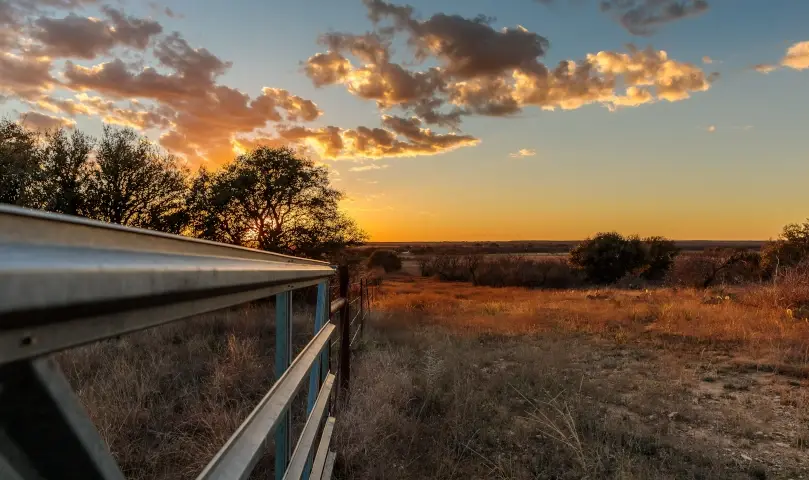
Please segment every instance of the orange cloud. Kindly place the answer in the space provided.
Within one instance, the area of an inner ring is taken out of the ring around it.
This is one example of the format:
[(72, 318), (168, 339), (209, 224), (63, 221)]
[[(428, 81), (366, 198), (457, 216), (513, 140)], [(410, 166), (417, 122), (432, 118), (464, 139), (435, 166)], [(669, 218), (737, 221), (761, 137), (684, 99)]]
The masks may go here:
[(361, 172), (385, 169), (389, 167), (389, 165), (381, 165), (373, 163), (371, 164), (365, 165), (349, 168), (349, 171), (354, 172)]
[[(396, 107), (428, 123), (459, 129), (462, 117), (471, 115), (504, 116), (518, 113), (528, 106), (536, 106), (545, 110), (574, 109), (591, 104), (602, 104), (610, 108), (638, 106), (662, 100), (673, 102), (690, 98), (692, 93), (708, 90), (718, 75), (706, 73), (695, 65), (670, 59), (665, 51), (641, 50), (631, 46), (628, 52), (600, 52), (588, 55), (583, 61), (562, 61), (552, 70), (538, 61), (547, 47), (547, 39), (522, 28), (494, 30), (486, 18), (467, 19), (437, 13), (425, 21), (416, 20), (413, 7), (396, 5), (380, 0), (364, 0), (373, 22), (390, 20), (393, 26), (362, 35), (335, 33), (321, 37), (320, 43), (328, 47), (330, 51), (311, 56), (303, 69), (316, 85), (342, 84), (351, 93), (360, 98), (375, 101), (382, 111)], [(418, 63), (429, 58), (436, 60), (440, 66), (412, 72), (389, 61), (393, 34), (403, 31)], [(354, 66), (349, 55), (363, 62), (362, 66)]]
[(348, 129), (332, 126), (317, 128), (295, 127), (277, 127), (279, 137), (291, 143), (306, 144), (324, 158), (335, 159), (406, 157), (441, 154), (463, 147), (476, 145), (481, 141), (473, 136), (453, 134), (440, 134), (421, 127), (418, 119), (403, 119), (385, 116), (382, 123), (391, 129), (360, 127)]
[(514, 158), (522, 158), (526, 157), (535, 156), (536, 154), (536, 150), (532, 149), (521, 149), (516, 152), (509, 154), (509, 157)]
[(805, 41), (796, 43), (788, 48), (786, 55), (781, 62), (783, 66), (794, 69), (799, 70), (809, 69), (809, 41)]
[(76, 122), (70, 119), (52, 116), (33, 111), (20, 114), (20, 122), (27, 127), (37, 130), (51, 130), (61, 128), (70, 128), (74, 127)]
[(767, 74), (779, 68), (775, 65), (767, 64), (758, 64), (753, 67), (753, 69), (760, 73)]

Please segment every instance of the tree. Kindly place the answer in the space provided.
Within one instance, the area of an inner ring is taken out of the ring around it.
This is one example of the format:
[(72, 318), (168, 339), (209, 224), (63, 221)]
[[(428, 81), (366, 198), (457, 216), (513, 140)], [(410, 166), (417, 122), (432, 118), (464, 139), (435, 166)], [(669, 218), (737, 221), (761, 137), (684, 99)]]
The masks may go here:
[(4, 203), (33, 208), (41, 208), (41, 193), (40, 188), (42, 177), (42, 171), (40, 167), (41, 153), (38, 147), (38, 135), (34, 132), (25, 128), (19, 123), (6, 120), (1, 120), (0, 125), (0, 203)]
[(401, 260), (395, 252), (390, 250), (376, 250), (369, 256), (368, 265), (371, 269), (375, 267), (383, 268), (386, 273), (388, 273), (401, 270), (402, 266)]
[(679, 248), (677, 248), (675, 242), (660, 236), (647, 237), (643, 240), (647, 265), (641, 275), (648, 280), (659, 280), (663, 279), (672, 266), (676, 257), (679, 253)]
[(186, 188), (186, 174), (173, 156), (161, 154), (153, 144), (130, 129), (116, 129), (105, 125), (102, 138), (97, 147), (95, 163), (88, 179), (87, 192), (88, 214), (94, 218), (108, 222), (180, 234), (187, 222), (187, 214), (185, 206)]
[(346, 247), (360, 245), (366, 236), (347, 216), (340, 212), (338, 203), (344, 194), (330, 186), (327, 167), (315, 165), (310, 159), (296, 157), (293, 151), (285, 148), (258, 147), (248, 153), (241, 155), (221, 170), (211, 173), (203, 171), (192, 182), (189, 205), (192, 213), (191, 225), (194, 235), (204, 238), (283, 253), (316, 258), (322, 258)]
[(59, 129), (52, 132), (46, 133), (44, 137), (44, 146), (42, 150), (43, 194), (43, 208), (50, 211), (73, 215), (82, 215), (87, 213), (85, 200), (88, 175), (90, 174), (89, 157), (93, 149), (93, 139), (76, 129), (69, 138), (63, 129)]
[(765, 272), (769, 275), (777, 275), (779, 269), (791, 267), (795, 266), (809, 259), (809, 219), (801, 224), (789, 224), (783, 227), (782, 232), (777, 240), (769, 242), (763, 246), (761, 254), (762, 258), (762, 265)]
[(594, 237), (586, 239), (572, 250), (570, 254), (571, 263), (583, 269), (588, 280), (595, 283), (613, 283), (628, 273), (645, 265), (645, 254), (641, 240), (636, 236), (625, 238), (617, 232), (598, 233)]

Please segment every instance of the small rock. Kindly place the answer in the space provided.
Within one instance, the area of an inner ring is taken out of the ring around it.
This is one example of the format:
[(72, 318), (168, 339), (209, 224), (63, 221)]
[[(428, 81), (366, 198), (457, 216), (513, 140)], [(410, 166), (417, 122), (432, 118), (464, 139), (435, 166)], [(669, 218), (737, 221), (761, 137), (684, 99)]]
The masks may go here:
[(775, 442), (775, 445), (785, 448), (789, 447), (789, 445), (785, 443), (781, 442)]
[(668, 418), (670, 419), (674, 419), (678, 414), (680, 412), (672, 412), (668, 414)]
[(764, 432), (762, 431), (759, 431), (755, 432), (755, 435), (758, 436), (763, 436), (764, 434)]
[(749, 456), (745, 454), (741, 454), (741, 456), (744, 460), (751, 461), (752, 461), (752, 458)]

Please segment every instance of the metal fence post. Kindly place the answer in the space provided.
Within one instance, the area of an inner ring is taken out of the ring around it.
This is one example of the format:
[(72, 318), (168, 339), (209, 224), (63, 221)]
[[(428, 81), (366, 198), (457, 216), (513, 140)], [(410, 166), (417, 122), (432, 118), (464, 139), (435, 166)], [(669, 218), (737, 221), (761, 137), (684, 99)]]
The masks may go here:
[[(307, 396), (307, 416), (311, 413), (318, 397), (321, 383), (328, 371), (321, 373), (322, 369), (328, 369), (327, 365), (324, 366), (325, 352), (320, 353), (320, 359), (315, 361), (310, 372), (309, 384), (309, 388)], [(317, 334), (326, 322), (327, 282), (323, 282), (318, 284), (314, 326), (314, 334)], [(305, 480), (309, 479), (312, 463), (312, 456), (310, 455), (307, 461), (302, 478)]]
[(339, 374), (340, 378), (340, 393), (347, 397), (350, 381), (350, 321), (349, 310), (350, 304), (348, 296), (349, 294), (349, 273), (347, 265), (343, 265), (338, 268), (339, 293), (341, 298), (345, 299), (344, 305), (342, 306), (340, 314), (340, 370)]
[(360, 306), (361, 310), (360, 312), (359, 337), (361, 340), (364, 336), (364, 332), (365, 318), (368, 312), (366, 303), (368, 299), (367, 290), (367, 280), (360, 279)]
[[(284, 292), (276, 295), (276, 338), (275, 371), (276, 380), (280, 379), (291, 363), (292, 344), (291, 305), (291, 292)], [(291, 455), (291, 414), (288, 407), (275, 434), (276, 451), (275, 456), (275, 480), (282, 480)]]

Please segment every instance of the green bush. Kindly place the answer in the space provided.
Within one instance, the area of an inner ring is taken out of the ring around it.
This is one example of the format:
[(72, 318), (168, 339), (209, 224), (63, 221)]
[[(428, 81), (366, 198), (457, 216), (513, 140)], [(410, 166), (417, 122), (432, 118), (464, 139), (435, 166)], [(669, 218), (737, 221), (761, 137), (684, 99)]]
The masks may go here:
[(369, 268), (382, 268), (387, 273), (393, 272), (401, 270), (402, 266), (401, 260), (397, 254), (390, 250), (375, 250), (370, 256), (368, 262)]

